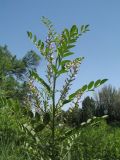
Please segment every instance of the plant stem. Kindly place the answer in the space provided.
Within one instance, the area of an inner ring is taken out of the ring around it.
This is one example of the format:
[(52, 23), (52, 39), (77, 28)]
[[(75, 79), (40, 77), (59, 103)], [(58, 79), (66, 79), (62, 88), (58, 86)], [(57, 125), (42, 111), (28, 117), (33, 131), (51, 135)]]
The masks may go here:
[(52, 97), (53, 105), (53, 113), (52, 126), (52, 159), (54, 160), (55, 158), (55, 149), (54, 151), (55, 147), (55, 94), (56, 80), (56, 75), (54, 75), (53, 82), (53, 93)]

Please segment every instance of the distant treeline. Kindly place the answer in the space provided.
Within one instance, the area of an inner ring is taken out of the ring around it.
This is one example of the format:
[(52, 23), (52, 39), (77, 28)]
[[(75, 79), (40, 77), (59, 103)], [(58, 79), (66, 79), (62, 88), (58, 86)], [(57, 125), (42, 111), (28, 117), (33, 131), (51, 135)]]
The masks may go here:
[[(120, 89), (117, 89), (113, 87), (111, 85), (105, 86), (97, 93), (96, 94), (94, 98), (87, 96), (82, 102), (82, 108), (78, 107), (71, 109), (73, 108), (69, 108), (68, 111), (65, 112), (63, 111), (64, 118), (67, 124), (74, 126), (75, 124), (76, 126), (78, 125), (82, 122), (86, 121), (94, 116), (99, 117), (104, 115), (108, 115), (108, 119), (107, 120), (110, 124), (114, 123), (118, 125), (120, 124)], [(65, 118), (66, 116), (66, 120)]]

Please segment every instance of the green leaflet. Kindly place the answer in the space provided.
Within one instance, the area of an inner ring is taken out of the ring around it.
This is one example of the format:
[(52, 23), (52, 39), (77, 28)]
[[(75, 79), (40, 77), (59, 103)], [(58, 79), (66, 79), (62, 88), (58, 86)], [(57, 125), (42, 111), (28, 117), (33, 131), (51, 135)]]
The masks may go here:
[(86, 85), (84, 85), (81, 90), (83, 91), (81, 92), (85, 92), (87, 90), (88, 86)]
[(75, 98), (77, 94), (82, 93), (86, 91), (88, 87), (89, 86), (85, 85), (83, 87), (79, 89), (75, 92), (69, 96), (69, 98), (71, 101)]
[(64, 105), (72, 101), (70, 100), (64, 100), (62, 104)]
[(33, 42), (34, 43), (36, 43), (37, 39), (36, 35), (34, 35)]
[(32, 39), (32, 32), (27, 31), (27, 34), (30, 39)]
[(73, 36), (76, 32), (78, 35), (78, 29), (76, 25), (73, 25), (70, 30), (70, 35)]
[(88, 31), (89, 31), (89, 25), (82, 25), (80, 29), (81, 32), (84, 33)]
[(37, 42), (38, 48), (40, 46), (42, 42), (40, 41), (42, 40), (38, 40), (38, 44)]
[(100, 85), (104, 84), (108, 79), (103, 79), (102, 81), (101, 79)]
[(94, 85), (94, 81), (91, 81), (88, 86), (88, 90), (92, 89)]
[(64, 69), (60, 69), (62, 70), (58, 71), (57, 75), (58, 73), (58, 76), (62, 74), (69, 72)]
[(39, 82), (50, 92), (51, 90), (48, 84), (35, 72), (34, 71), (30, 71), (30, 75), (33, 77)]
[(100, 79), (98, 80), (94, 83), (94, 88), (95, 88), (105, 83), (108, 79), (101, 79), (103, 80)]
[(101, 80), (99, 79), (94, 83), (94, 87), (98, 87), (99, 83), (100, 85)]
[(68, 44), (67, 49), (70, 49), (76, 46), (74, 45), (69, 45)]
[(68, 29), (65, 29), (64, 32), (65, 33), (68, 40), (68, 42), (70, 37)]
[(66, 52), (68, 53), (64, 53), (63, 57), (67, 57), (74, 54), (74, 52)]

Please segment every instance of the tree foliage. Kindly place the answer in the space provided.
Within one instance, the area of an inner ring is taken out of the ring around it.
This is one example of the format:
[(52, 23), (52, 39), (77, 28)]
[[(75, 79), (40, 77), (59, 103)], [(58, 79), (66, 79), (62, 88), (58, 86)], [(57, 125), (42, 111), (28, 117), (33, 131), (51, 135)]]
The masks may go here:
[(12, 55), (8, 49), (7, 50), (7, 46), (3, 46), (5, 47), (0, 47), (0, 83), (0, 94), (1, 96), (5, 96), (7, 98), (17, 98), (22, 101), (26, 93), (27, 95), (28, 89), (28, 88), (26, 84), (26, 81), (28, 81), (29, 75), (29, 70), (36, 70), (36, 68), (39, 62), (40, 58), (35, 52), (31, 51), (26, 54), (22, 59), (17, 59), (17, 57)]
[(110, 121), (114, 121), (115, 120), (120, 121), (120, 89), (117, 89), (113, 87), (110, 85), (106, 86), (104, 86), (96, 95), (95, 102), (96, 100), (96, 113), (98, 116), (102, 115), (107, 114), (109, 115), (109, 119)]

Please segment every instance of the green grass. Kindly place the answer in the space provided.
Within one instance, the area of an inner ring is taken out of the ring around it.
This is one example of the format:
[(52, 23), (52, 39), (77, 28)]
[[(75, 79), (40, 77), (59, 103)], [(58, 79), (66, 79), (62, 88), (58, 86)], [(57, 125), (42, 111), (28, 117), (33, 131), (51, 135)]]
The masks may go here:
[[(104, 121), (100, 121), (102, 122), (97, 126), (92, 127), (90, 126), (87, 127), (82, 129), (79, 135), (75, 138), (70, 150), (64, 157), (64, 160), (120, 160), (120, 128), (107, 125)], [(16, 141), (12, 135), (7, 132), (6, 136), (1, 136), (0, 139), (0, 160), (33, 160), (40, 159), (40, 157), (32, 158), (31, 157), (27, 152), (26, 154), (23, 148), (22, 150), (22, 145), (16, 145)]]
[(69, 156), (67, 155), (65, 160), (69, 160), (68, 156), (69, 158), (70, 156), (70, 160), (120, 160), (120, 128), (108, 126), (105, 122), (101, 122), (100, 126), (90, 127), (85, 128), (81, 131), (81, 135), (80, 136), (76, 138), (70, 152), (69, 151)]

